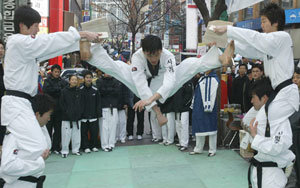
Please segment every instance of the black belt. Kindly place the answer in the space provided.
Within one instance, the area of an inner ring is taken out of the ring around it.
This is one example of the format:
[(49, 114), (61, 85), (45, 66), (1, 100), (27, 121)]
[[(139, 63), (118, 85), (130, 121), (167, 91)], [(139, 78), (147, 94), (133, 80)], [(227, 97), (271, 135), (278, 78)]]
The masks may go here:
[(41, 176), (38, 178), (37, 178), (33, 176), (29, 176), (21, 177), (17, 180), (25, 181), (33, 183), (37, 183), (37, 184), (36, 188), (43, 188), (43, 184), (46, 178), (46, 176), (44, 175), (42, 176)]
[(19, 97), (24, 98), (30, 101), (31, 103), (33, 98), (34, 97), (32, 97), (28, 94), (24, 92), (13, 90), (6, 90), (5, 93), (5, 95), (9, 95)]
[(6, 183), (4, 179), (2, 178), (0, 178), (0, 188), (3, 188), (5, 183)]
[[(73, 128), (73, 121), (70, 121), (70, 128)], [(79, 125), (77, 120), (76, 123), (77, 127), (79, 130)]]
[(253, 187), (252, 186), (251, 181), (251, 167), (254, 166), (257, 168), (257, 180), (258, 188), (262, 188), (262, 167), (278, 167), (277, 163), (271, 162), (261, 162), (257, 161), (253, 156), (250, 161), (250, 165), (248, 171), (248, 182), (249, 188)]
[(289, 79), (281, 83), (275, 88), (270, 95), (269, 99), (268, 100), (265, 105), (265, 110), (267, 118), (267, 122), (265, 134), (265, 137), (270, 137), (270, 127), (268, 117), (268, 108), (270, 104), (275, 98), (276, 96), (279, 92), (279, 91), (285, 87), (290, 85), (293, 84), (292, 79)]
[[(37, 184), (36, 188), (43, 188), (43, 184), (46, 178), (46, 176), (44, 175), (42, 176), (41, 176), (38, 178), (37, 178), (33, 176), (27, 176), (18, 178), (18, 180), (23, 181), (29, 182), (32, 183), (37, 183)], [(5, 179), (0, 178), (0, 188), (3, 188), (5, 183), (7, 183), (3, 180)]]

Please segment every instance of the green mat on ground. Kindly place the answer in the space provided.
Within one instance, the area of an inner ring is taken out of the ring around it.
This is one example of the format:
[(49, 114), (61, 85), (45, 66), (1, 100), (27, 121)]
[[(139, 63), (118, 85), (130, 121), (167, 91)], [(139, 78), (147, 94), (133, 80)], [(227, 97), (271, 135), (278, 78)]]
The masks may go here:
[(200, 155), (189, 155), (188, 152), (179, 152), (176, 146), (148, 145), (140, 146), (128, 146), (116, 147), (113, 152), (106, 152), (100, 151), (96, 153), (86, 154), (79, 156), (71, 155), (64, 159), (57, 155), (52, 154), (47, 161), (45, 173), (47, 176), (44, 187), (47, 188), (170, 188), (183, 188), (240, 188), (247, 187), (247, 173), (248, 163), (239, 156), (236, 152), (229, 150), (218, 150), (216, 156), (212, 157), (207, 157), (207, 151)]

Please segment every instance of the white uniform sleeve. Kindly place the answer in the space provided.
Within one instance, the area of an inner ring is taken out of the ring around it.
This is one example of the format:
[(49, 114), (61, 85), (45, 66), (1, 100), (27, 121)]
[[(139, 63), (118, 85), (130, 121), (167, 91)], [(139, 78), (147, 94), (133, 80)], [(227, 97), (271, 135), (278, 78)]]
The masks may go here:
[(22, 51), (29, 56), (34, 56), (34, 58), (37, 58), (39, 62), (45, 60), (64, 54), (74, 51), (78, 51), (79, 49), (79, 44), (80, 36), (78, 32), (74, 27), (70, 27), (68, 31), (66, 32), (58, 32), (54, 33), (37, 35), (36, 38), (28, 37), (24, 37), (23, 36), (22, 41), (18, 41), (19, 46)]
[(159, 93), (162, 97), (162, 98), (158, 100), (162, 103), (164, 103), (166, 99), (170, 96), (170, 94), (172, 91), (174, 87), (175, 83), (175, 68), (176, 64), (175, 57), (170, 57), (165, 65), (166, 72), (164, 74), (164, 78), (162, 86), (158, 89), (157, 93)]
[[(238, 54), (239, 54), (244, 57), (256, 59), (263, 60), (263, 53), (262, 53), (254, 48), (254, 47), (251, 46), (240, 42), (238, 41), (234, 41), (235, 47), (235, 53)], [(229, 43), (231, 40), (232, 39), (229, 39)]]
[(18, 156), (18, 149), (17, 142), (15, 138), (13, 138), (13, 135), (9, 135), (5, 137), (3, 145), (2, 152), (1, 169), (3, 174), (10, 176), (15, 176), (19, 177), (23, 176), (27, 176), (42, 172), (44, 171), (45, 165), (44, 159), (41, 156), (36, 159), (32, 160), (28, 160), (22, 159)]
[(245, 115), (242, 121), (243, 121), (244, 124), (248, 127), (249, 127), (251, 120), (256, 117), (256, 116), (258, 112), (259, 111), (256, 111), (254, 107), (251, 107), (250, 109)]
[[(151, 90), (148, 86), (148, 84), (146, 76), (144, 72), (144, 68), (145, 69), (142, 64), (143, 62), (144, 61), (137, 56), (139, 55), (133, 55), (132, 59), (132, 63), (131, 65), (132, 69), (131, 72), (134, 84), (141, 99), (144, 100), (149, 98), (154, 95), (153, 94)], [(154, 102), (150, 105), (146, 106), (146, 109), (149, 111), (156, 103), (157, 102)]]
[(212, 112), (215, 104), (217, 92), (218, 86), (219, 85), (216, 79), (215, 78), (211, 78), (211, 84), (210, 88), (211, 86), (210, 100), (207, 101), (207, 108), (203, 110), (206, 112)]
[[(228, 38), (230, 38), (238, 42), (238, 45), (240, 50), (244, 49), (243, 52), (246, 52), (246, 50), (250, 50), (252, 54), (256, 51), (258, 52), (254, 53), (260, 57), (261, 53), (266, 54), (272, 56), (276, 56), (281, 48), (280, 48), (284, 41), (285, 40), (287, 40), (289, 36), (283, 32), (262, 33), (252, 30), (241, 28), (231, 26), (227, 26), (227, 32)], [(249, 46), (249, 49), (243, 48), (240, 46), (245, 45), (245, 47)]]
[[(257, 134), (254, 138), (251, 147), (256, 150), (260, 152), (275, 156), (283, 152), (288, 150), (292, 144), (292, 134), (290, 126), (289, 120), (287, 120), (279, 124), (271, 126), (271, 137), (266, 137)], [(260, 126), (260, 124), (257, 125)]]

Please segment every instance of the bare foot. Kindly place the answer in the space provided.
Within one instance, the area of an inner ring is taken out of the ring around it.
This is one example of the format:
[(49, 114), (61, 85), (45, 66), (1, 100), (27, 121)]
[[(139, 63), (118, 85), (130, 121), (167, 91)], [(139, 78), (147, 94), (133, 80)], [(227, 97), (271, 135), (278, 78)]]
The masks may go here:
[(158, 116), (157, 114), (157, 119), (159, 124), (161, 127), (165, 125), (168, 121), (166, 117), (161, 114), (159, 114)]
[(156, 117), (160, 126), (161, 126), (165, 125), (168, 121), (166, 117), (161, 113), (160, 108), (156, 105), (155, 104), (152, 108), (156, 115)]
[(221, 62), (223, 67), (224, 66), (232, 66), (232, 59), (234, 55), (234, 41), (232, 40), (227, 47), (224, 52), (220, 57), (219, 55), (219, 59)]

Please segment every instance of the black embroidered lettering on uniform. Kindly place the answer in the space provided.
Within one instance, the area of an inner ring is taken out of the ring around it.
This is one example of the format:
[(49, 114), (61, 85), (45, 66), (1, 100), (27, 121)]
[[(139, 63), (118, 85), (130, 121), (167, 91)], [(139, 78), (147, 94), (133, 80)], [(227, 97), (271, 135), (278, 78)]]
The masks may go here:
[(275, 136), (275, 142), (274, 140), (275, 144), (279, 143), (282, 135), (283, 135), (283, 131), (281, 131), (278, 133), (279, 134)]
[(280, 136), (275, 136), (275, 144), (276, 144), (280, 142)]
[(170, 64), (169, 68), (168, 66), (168, 71), (173, 73), (174, 71), (174, 69), (172, 63), (172, 59), (169, 59), (167, 63), (168, 64)]

